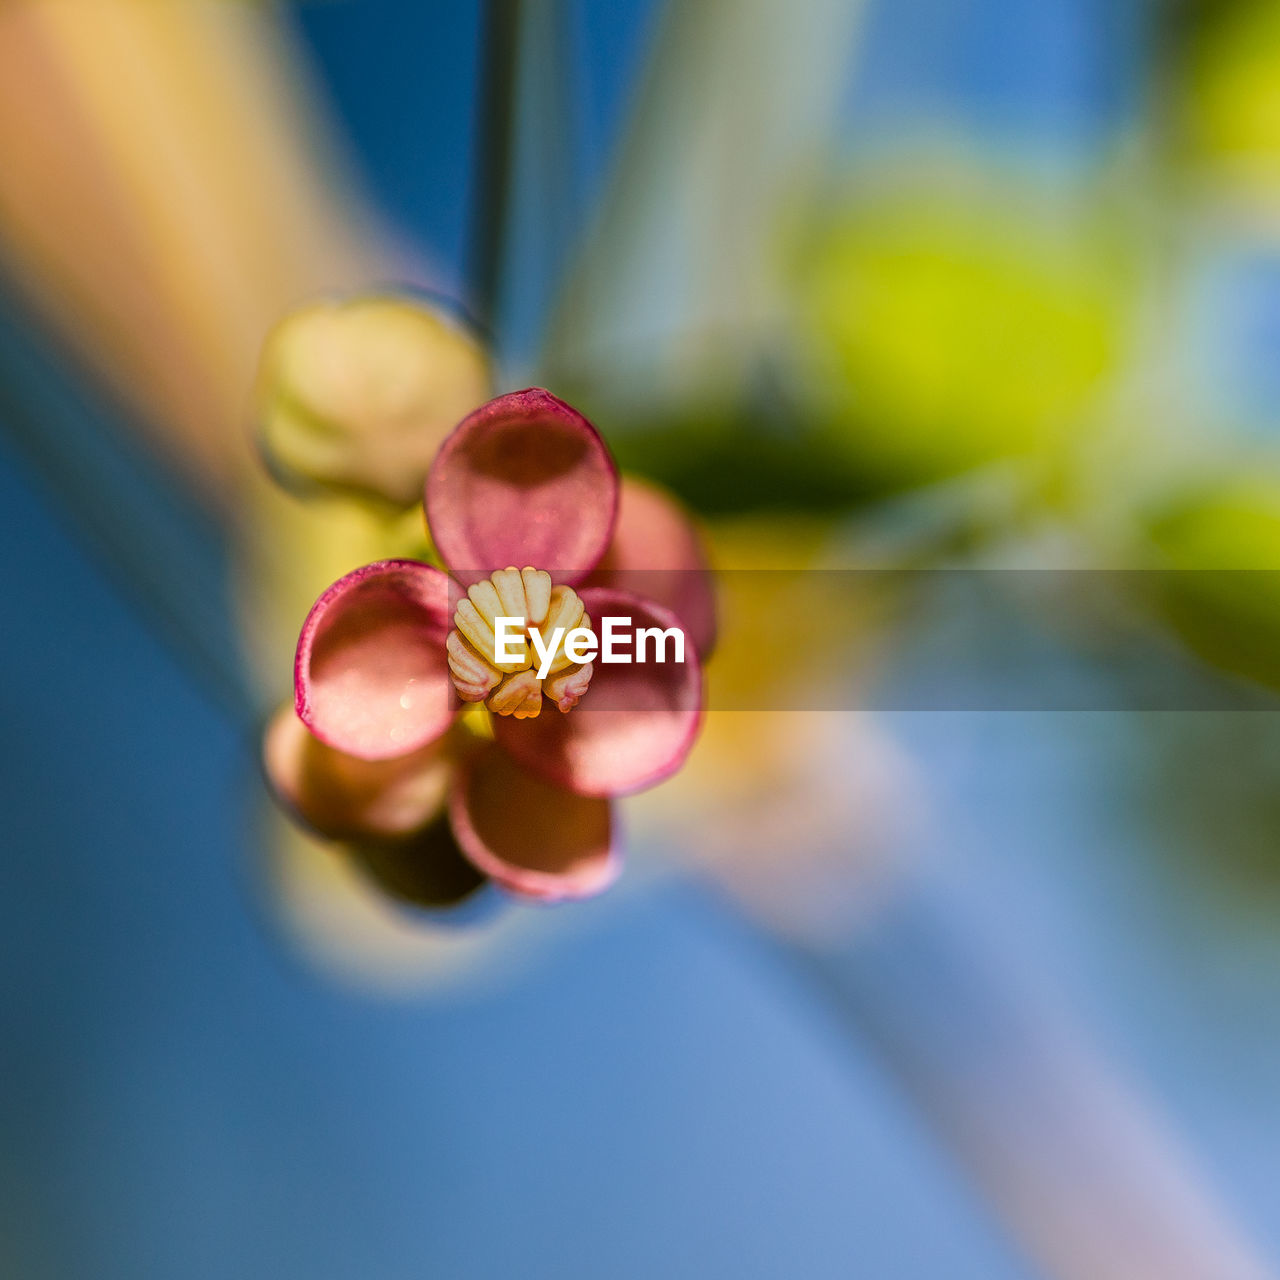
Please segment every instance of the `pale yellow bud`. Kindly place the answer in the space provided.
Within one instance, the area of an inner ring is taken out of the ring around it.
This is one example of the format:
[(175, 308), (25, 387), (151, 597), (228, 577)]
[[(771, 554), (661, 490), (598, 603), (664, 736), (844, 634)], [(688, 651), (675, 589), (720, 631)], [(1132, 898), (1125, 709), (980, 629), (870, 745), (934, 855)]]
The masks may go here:
[(269, 464), (282, 482), (377, 498), (401, 508), (420, 501), (426, 474), (442, 439), (462, 418), (491, 394), (488, 363), (476, 339), (429, 307), (404, 297), (374, 296), (309, 303), (288, 315), (269, 335), (262, 354), (254, 409), (261, 446)]

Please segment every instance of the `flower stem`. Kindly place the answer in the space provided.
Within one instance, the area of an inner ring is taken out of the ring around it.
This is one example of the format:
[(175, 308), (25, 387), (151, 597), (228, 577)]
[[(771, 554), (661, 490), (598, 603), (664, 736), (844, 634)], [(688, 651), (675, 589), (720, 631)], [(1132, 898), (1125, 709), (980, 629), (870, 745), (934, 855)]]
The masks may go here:
[(483, 0), (477, 85), (471, 240), (469, 272), (472, 309), (482, 327), (491, 335), (498, 326), (501, 282), (509, 223), (518, 63), (523, 0)]

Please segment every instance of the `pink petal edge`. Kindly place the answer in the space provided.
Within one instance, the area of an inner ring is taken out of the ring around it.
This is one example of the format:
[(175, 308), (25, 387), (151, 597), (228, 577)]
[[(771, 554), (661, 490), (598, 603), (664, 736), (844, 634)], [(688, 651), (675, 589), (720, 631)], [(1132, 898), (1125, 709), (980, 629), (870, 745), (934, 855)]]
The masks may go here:
[(557, 582), (578, 583), (597, 564), (611, 540), (617, 517), (619, 486), (616, 464), (599, 433), (582, 414), (544, 389), (531, 388), (492, 399), (464, 419), (443, 443), (427, 477), (424, 496), (428, 522), (437, 549), (453, 574), (467, 584), (509, 565), (547, 569)]
[(449, 795), (450, 822), (459, 846), (475, 867), (508, 892), (523, 898), (546, 902), (574, 900), (594, 896), (610, 886), (621, 871), (622, 857), (615, 840), (615, 816), (609, 800), (572, 794), (552, 786), (526, 772), (497, 745), (490, 743), (457, 767)]
[(630, 475), (622, 476), (618, 514), (613, 539), (600, 562), (583, 584), (622, 590), (668, 608), (680, 618), (703, 663), (714, 648), (717, 630), (714, 585), (707, 556), (696, 524), (677, 499), (659, 486)]
[[(613, 664), (597, 661), (590, 686), (577, 707), (564, 714), (549, 706), (535, 719), (494, 718), (495, 739), (526, 769), (554, 785), (584, 796), (620, 796), (644, 790), (664, 780), (681, 766), (695, 742), (702, 721), (702, 673), (694, 645), (688, 643), (684, 663)], [(661, 605), (609, 588), (585, 587), (579, 592), (598, 631), (605, 616), (631, 617), (634, 626), (679, 627), (679, 619)]]
[(364, 566), (338, 580), (321, 595), (303, 623), (295, 658), (295, 709), (300, 720), (326, 745), (364, 760), (382, 760), (404, 755), (423, 747), (446, 730), (457, 712), (444, 645), (449, 626), (449, 577), (440, 570), (412, 560), (388, 560)]

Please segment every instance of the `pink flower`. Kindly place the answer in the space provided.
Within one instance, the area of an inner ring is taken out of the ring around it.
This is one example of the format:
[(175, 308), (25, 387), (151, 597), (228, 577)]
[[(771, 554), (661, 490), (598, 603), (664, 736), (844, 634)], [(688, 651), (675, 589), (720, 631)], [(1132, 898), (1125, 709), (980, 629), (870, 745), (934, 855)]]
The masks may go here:
[[(348, 573), (320, 596), (303, 625), (295, 661), (296, 722), (273, 724), (265, 747), (268, 769), (281, 798), (321, 832), (345, 839), (405, 837), (429, 823), (443, 801), (458, 847), (478, 870), (517, 895), (548, 900), (582, 897), (602, 890), (618, 875), (620, 857), (611, 798), (651, 787), (678, 769), (693, 745), (701, 721), (702, 659), (715, 638), (709, 578), (696, 534), (674, 501), (652, 487), (620, 478), (602, 438), (581, 414), (543, 389), (531, 389), (495, 398), (468, 416), (443, 443), (426, 479), (425, 506), (429, 529), (446, 570), (412, 560), (382, 561)], [(577, 662), (561, 648), (544, 664), (531, 648), (501, 666), (491, 641), (494, 615), (517, 616), (546, 633), (611, 617), (638, 627), (682, 628), (687, 638), (684, 659), (624, 664)], [(490, 714), (492, 738), (464, 733), (455, 724), (464, 702), (483, 703)]]

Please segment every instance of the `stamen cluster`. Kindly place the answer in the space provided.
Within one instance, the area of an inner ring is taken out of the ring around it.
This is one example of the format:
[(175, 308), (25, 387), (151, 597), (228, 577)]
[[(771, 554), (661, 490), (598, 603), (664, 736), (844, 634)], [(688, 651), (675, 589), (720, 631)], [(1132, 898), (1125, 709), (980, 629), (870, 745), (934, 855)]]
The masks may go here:
[[(580, 598), (572, 588), (553, 584), (549, 573), (527, 566), (520, 570), (510, 565), (471, 585), (456, 607), (446, 645), (450, 675), (460, 697), (466, 702), (482, 702), (494, 714), (522, 719), (537, 717), (541, 711), (544, 692), (563, 714), (572, 709), (586, 692), (593, 672), (592, 662), (576, 663), (565, 651), (565, 641), (576, 629), (593, 627)], [(517, 619), (524, 638), (512, 639), (510, 631), (500, 648), (495, 626), (497, 618)], [(543, 635), (553, 637), (554, 650), (536, 651)]]

